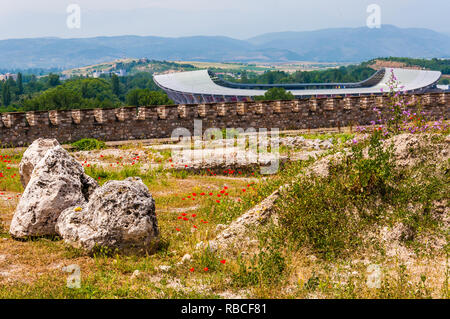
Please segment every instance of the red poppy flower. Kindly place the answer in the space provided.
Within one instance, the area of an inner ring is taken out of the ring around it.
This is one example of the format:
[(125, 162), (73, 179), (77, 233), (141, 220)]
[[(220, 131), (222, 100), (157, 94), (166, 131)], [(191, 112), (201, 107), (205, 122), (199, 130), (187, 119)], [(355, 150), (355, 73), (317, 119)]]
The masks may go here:
[(226, 263), (226, 260), (224, 259), (220, 261), (223, 265), (224, 264)]
[(204, 270), (205, 272), (209, 270), (208, 267), (205, 267)]

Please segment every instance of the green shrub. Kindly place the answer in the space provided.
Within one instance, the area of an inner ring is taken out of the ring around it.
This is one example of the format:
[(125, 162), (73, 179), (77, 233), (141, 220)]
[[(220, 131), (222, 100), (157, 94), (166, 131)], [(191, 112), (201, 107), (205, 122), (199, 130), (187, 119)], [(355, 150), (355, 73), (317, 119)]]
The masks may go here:
[(331, 258), (340, 255), (344, 250), (355, 246), (358, 242), (358, 238), (354, 235), (357, 230), (357, 224), (354, 216), (347, 211), (349, 207), (350, 198), (346, 195), (342, 184), (339, 180), (333, 179), (318, 179), (310, 181), (301, 181), (296, 183), (288, 195), (277, 206), (277, 210), (281, 216), (281, 223), (285, 228), (290, 242), (295, 249), (305, 246), (310, 247), (317, 253), (326, 258)]
[(221, 266), (219, 257), (213, 252), (209, 248), (205, 248), (203, 251), (195, 255), (194, 257), (196, 261), (195, 266), (196, 268), (201, 269), (207, 267), (209, 271), (214, 271), (218, 270), (220, 266)]
[(262, 96), (256, 96), (255, 99), (257, 101), (266, 101), (285, 100), (293, 100), (295, 99), (294, 95), (290, 92), (285, 90), (284, 88), (280, 88), (274, 87), (265, 92), (266, 93)]
[(90, 138), (85, 138), (87, 139), (82, 139), (71, 144), (77, 151), (84, 151), (93, 150), (104, 149), (106, 146), (105, 142)]
[[(358, 247), (362, 242), (361, 234), (369, 223), (377, 222), (382, 211), (373, 205), (380, 197), (386, 204), (392, 202), (392, 197), (396, 194), (393, 188), (394, 182), (398, 175), (393, 162), (393, 146), (384, 147), (381, 138), (381, 133), (374, 133), (367, 142), (353, 145), (352, 153), (339, 162), (330, 164), (329, 174), (326, 178), (316, 177), (309, 179), (301, 179), (294, 184), (286, 196), (277, 205), (277, 210), (281, 217), (281, 221), (286, 230), (290, 242), (294, 248), (306, 246), (326, 258), (333, 258), (342, 256)], [(362, 153), (367, 150), (366, 156)]]
[(250, 265), (248, 266), (246, 262), (239, 256), (237, 260), (240, 269), (236, 273), (232, 274), (232, 284), (236, 287), (244, 287), (260, 285), (270, 286), (274, 286), (280, 283), (283, 278), (284, 272), (286, 269), (286, 261), (282, 254), (281, 247), (280, 245), (273, 242), (260, 252), (257, 255), (250, 259)]

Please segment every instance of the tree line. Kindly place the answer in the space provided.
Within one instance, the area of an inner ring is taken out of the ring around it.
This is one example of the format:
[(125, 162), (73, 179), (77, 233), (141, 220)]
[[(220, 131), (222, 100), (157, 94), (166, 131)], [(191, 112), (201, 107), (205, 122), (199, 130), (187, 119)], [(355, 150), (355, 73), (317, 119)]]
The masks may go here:
[(276, 84), (299, 83), (346, 83), (363, 81), (368, 78), (376, 72), (375, 70), (367, 66), (357, 65), (353, 65), (351, 66), (343, 66), (338, 68), (312, 71), (297, 71), (293, 73), (289, 73), (282, 71), (267, 71), (262, 74), (258, 74), (253, 72), (241, 71), (241, 79), (237, 81), (241, 83), (256, 84)]
[(0, 108), (1, 112), (16, 111), (33, 111), (42, 110), (65, 109), (108, 108), (119, 107), (125, 105), (135, 106), (173, 104), (164, 92), (156, 86), (150, 73), (139, 73), (131, 76), (119, 77), (115, 74), (96, 78), (77, 77), (62, 82), (58, 74), (50, 74), (39, 78), (33, 75), (23, 75), (19, 71), (16, 81), (11, 77), (4, 81), (0, 81), (0, 89), (1, 95)]

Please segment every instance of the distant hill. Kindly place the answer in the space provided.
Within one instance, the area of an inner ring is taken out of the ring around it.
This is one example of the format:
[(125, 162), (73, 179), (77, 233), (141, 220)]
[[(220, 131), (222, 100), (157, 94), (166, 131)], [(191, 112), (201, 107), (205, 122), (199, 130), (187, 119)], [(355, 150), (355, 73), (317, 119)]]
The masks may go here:
[(220, 36), (200, 36), (176, 38), (129, 36), (104, 37), (71, 39), (50, 38), (12, 39), (0, 41), (0, 68), (71, 68), (125, 58), (146, 58), (160, 60), (220, 61), (236, 62), (265, 61), (270, 62), (293, 61), (315, 61), (358, 62), (382, 56), (397, 56), (421, 58), (441, 57), (439, 58), (450, 58), (450, 36), (425, 29), (404, 29), (386, 25), (380, 29), (356, 28), (331, 29), (303, 32), (286, 32), (265, 34), (246, 40), (241, 40)]
[(379, 29), (370, 29), (366, 27), (354, 28), (327, 29), (307, 32), (286, 32), (265, 34), (249, 39), (250, 43), (266, 48), (274, 48), (291, 51), (301, 56), (306, 60), (337, 61), (361, 61), (378, 57), (399, 56), (419, 58), (450, 57), (450, 36), (426, 29), (402, 29), (388, 24)]

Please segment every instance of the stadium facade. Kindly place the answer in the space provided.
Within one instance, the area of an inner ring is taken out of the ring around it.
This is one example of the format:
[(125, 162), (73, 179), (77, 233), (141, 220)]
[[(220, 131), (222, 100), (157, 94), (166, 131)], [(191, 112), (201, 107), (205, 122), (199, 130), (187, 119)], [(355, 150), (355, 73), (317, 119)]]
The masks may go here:
[(155, 75), (154, 82), (167, 93), (169, 97), (178, 104), (190, 104), (224, 102), (253, 101), (254, 97), (264, 95), (266, 91), (273, 87), (281, 87), (289, 91), (297, 98), (377, 95), (390, 90), (389, 83), (393, 71), (402, 91), (409, 93), (423, 93), (435, 89), (442, 72), (393, 68), (384, 68), (379, 70), (367, 80), (355, 83), (321, 83), (299, 84), (245, 84), (229, 82), (221, 79), (212, 72), (207, 70), (194, 71)]

